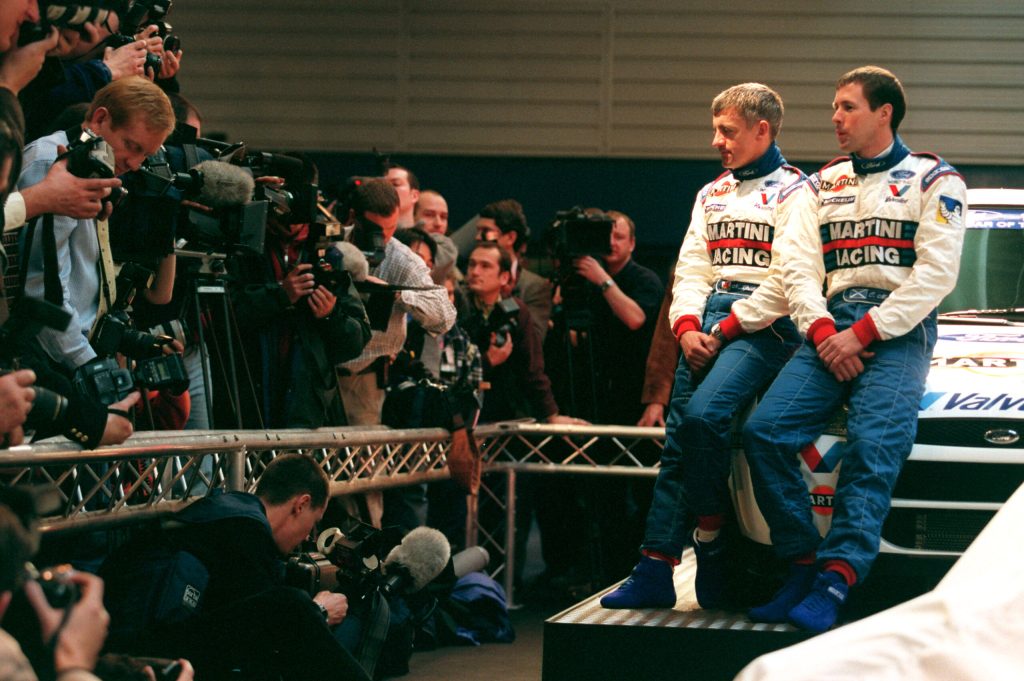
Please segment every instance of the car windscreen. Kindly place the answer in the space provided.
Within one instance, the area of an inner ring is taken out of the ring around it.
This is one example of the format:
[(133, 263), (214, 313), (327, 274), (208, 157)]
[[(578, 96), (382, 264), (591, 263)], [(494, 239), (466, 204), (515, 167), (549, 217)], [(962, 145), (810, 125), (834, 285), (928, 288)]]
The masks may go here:
[(938, 308), (941, 313), (963, 310), (986, 310), (1024, 306), (1024, 207), (972, 207), (967, 212), (966, 230), (957, 285)]

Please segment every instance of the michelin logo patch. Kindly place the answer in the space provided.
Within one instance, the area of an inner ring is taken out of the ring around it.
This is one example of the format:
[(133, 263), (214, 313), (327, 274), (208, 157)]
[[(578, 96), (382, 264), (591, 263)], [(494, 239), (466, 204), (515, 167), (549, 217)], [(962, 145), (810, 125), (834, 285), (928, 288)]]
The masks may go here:
[(852, 203), (856, 200), (856, 196), (839, 196), (835, 197), (828, 197), (823, 199), (822, 202), (823, 205), (837, 204), (845, 204)]
[(940, 224), (960, 224), (962, 220), (962, 202), (944, 195), (939, 195), (939, 202), (937, 219)]

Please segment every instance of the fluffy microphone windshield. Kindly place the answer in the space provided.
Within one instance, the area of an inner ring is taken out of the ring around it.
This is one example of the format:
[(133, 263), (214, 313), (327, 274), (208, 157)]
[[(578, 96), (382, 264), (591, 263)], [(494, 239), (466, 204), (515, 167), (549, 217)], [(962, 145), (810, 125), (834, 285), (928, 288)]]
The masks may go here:
[(197, 199), (199, 203), (214, 208), (224, 208), (246, 204), (252, 199), (255, 183), (252, 175), (240, 167), (216, 160), (208, 160), (198, 164), (193, 168), (202, 173), (203, 183)]
[(385, 572), (389, 572), (389, 568), (404, 568), (411, 579), (413, 585), (407, 590), (411, 593), (422, 589), (440, 574), (446, 566), (450, 557), (450, 546), (444, 534), (434, 528), (418, 527), (409, 532), (402, 540), (400, 544), (391, 550), (384, 562)]
[(369, 264), (364, 254), (358, 247), (351, 243), (346, 241), (340, 241), (333, 244), (336, 249), (340, 251), (343, 257), (343, 267), (350, 275), (355, 282), (364, 281), (369, 273)]

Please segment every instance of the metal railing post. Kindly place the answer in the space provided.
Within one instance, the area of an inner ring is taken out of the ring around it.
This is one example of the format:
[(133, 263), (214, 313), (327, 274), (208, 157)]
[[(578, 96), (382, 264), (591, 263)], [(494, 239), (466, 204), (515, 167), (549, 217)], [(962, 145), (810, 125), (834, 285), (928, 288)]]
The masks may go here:
[(507, 603), (510, 608), (516, 606), (514, 592), (516, 556), (516, 470), (510, 466), (507, 470), (506, 497), (505, 559), (506, 563), (504, 578), (504, 586), (507, 598)]
[(246, 446), (228, 453), (229, 458), (228, 473), (226, 483), (229, 491), (241, 492), (245, 491), (245, 480)]

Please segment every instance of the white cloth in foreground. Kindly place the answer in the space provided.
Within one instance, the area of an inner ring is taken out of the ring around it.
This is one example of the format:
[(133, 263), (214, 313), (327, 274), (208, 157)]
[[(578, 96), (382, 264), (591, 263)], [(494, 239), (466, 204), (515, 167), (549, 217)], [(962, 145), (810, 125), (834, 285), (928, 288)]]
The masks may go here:
[(1024, 679), (1024, 486), (1020, 487), (932, 592), (880, 613), (755, 660), (736, 677), (736, 681), (854, 680), (859, 681), (987, 681)]

